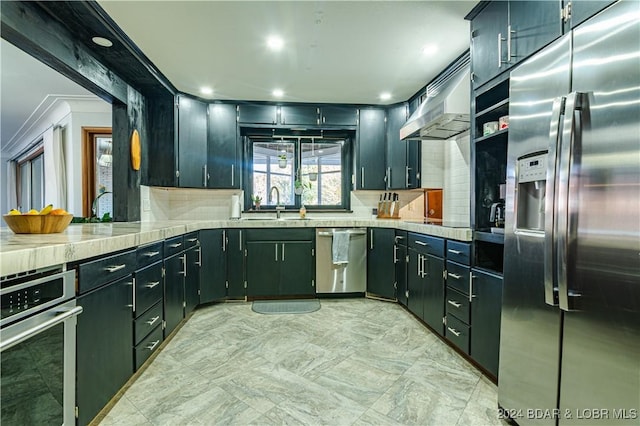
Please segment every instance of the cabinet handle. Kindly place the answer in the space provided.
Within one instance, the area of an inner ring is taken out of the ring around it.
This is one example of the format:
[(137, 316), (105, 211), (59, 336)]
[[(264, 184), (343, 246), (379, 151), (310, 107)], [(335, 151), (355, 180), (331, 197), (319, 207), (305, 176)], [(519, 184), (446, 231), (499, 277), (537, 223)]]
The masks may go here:
[(226, 234), (226, 230), (223, 230), (222, 237), (222, 251), (225, 252), (226, 250), (226, 241), (227, 243)]
[(423, 266), (422, 257), (424, 257), (420, 254), (418, 254), (417, 257), (417, 275), (422, 278), (423, 276), (423, 274), (422, 269), (424, 265)]
[(323, 125), (326, 121), (325, 118), (327, 118), (323, 116), (322, 119), (322, 120)]
[(184, 275), (186, 278), (187, 273), (186, 266), (186, 255), (185, 255), (178, 257), (181, 259), (183, 266), (183, 270), (179, 272), (180, 275)]
[(457, 337), (459, 337), (461, 333), (456, 330), (450, 327), (447, 327), (448, 332), (449, 331)]
[(234, 184), (234, 171), (235, 165), (233, 164), (231, 164), (231, 185), (233, 188)]
[(121, 265), (106, 267), (105, 266), (105, 270), (111, 273), (118, 271), (125, 268), (126, 266), (126, 264), (121, 264)]
[(460, 308), (462, 305), (461, 304), (451, 300), (448, 300), (448, 304), (449, 304), (455, 307), (456, 308)]
[(242, 251), (242, 232), (244, 231), (240, 230), (239, 233), (239, 251)]
[(502, 41), (504, 41), (504, 39), (502, 37), (502, 33), (498, 33), (497, 40), (498, 46), (497, 44), (498, 56), (498, 63), (497, 65), (499, 69), (501, 67), (503, 62), (502, 59)]
[(415, 240), (415, 243), (422, 246), (427, 246), (430, 244), (421, 241)]
[(448, 248), (448, 252), (458, 255), (462, 254), (462, 252), (457, 250), (449, 249)]
[(410, 173), (409, 171), (413, 169), (407, 166), (406, 167), (405, 176), (405, 180), (406, 188), (408, 188), (411, 186), (409, 181), (409, 177)]
[(278, 245), (276, 242), (275, 247), (275, 260), (277, 263), (278, 259)]
[(194, 263), (196, 264), (194, 265), (201, 266), (202, 266), (202, 259), (201, 248), (197, 248), (196, 250), (198, 254), (198, 261)]
[(194, 242), (198, 240), (197, 238), (190, 238), (186, 240), (189, 242)]
[(159, 285), (160, 283), (160, 281), (155, 281), (147, 284), (144, 286), (148, 289), (151, 289)]
[(207, 166), (206, 164), (202, 167), (203, 173), (203, 187), (206, 187), (207, 185)]
[(422, 273), (421, 278), (425, 278), (423, 277), (427, 276), (425, 265), (425, 261), (428, 261), (428, 258), (426, 256), (422, 255)]
[(145, 251), (144, 256), (150, 257), (153, 257), (161, 253), (158, 251), (153, 251), (151, 252), (146, 252)]
[(153, 341), (151, 345), (146, 347), (147, 350), (153, 351), (158, 344), (159, 344), (160, 340), (156, 340), (154, 343)]
[(469, 301), (471, 304), (473, 297), (474, 299), (475, 295), (473, 295), (473, 279), (477, 277), (476, 276), (472, 274), (470, 274), (469, 285), (469, 292), (468, 290), (469, 297)]
[(374, 248), (374, 241), (373, 228), (370, 228), (370, 249), (373, 250)]
[(174, 243), (169, 245), (170, 248), (177, 248), (181, 246), (183, 244), (180, 242), (178, 243)]
[(364, 167), (361, 167), (361, 189), (364, 189), (365, 187), (365, 171)]
[(516, 32), (511, 30), (511, 25), (509, 25), (507, 31), (507, 62), (511, 64), (512, 52), (511, 54), (512, 48), (511, 49), (512, 38), (512, 33)]
[(393, 250), (393, 262), (394, 264), (398, 262), (397, 253), (397, 247), (394, 243)]
[(281, 261), (285, 261), (285, 243), (282, 243), (282, 254)]
[(156, 316), (151, 319), (145, 322), (150, 326), (152, 326), (160, 317), (161, 316)]
[(463, 276), (453, 273), (451, 273), (447, 272), (447, 276), (451, 277), (455, 279), (459, 279)]

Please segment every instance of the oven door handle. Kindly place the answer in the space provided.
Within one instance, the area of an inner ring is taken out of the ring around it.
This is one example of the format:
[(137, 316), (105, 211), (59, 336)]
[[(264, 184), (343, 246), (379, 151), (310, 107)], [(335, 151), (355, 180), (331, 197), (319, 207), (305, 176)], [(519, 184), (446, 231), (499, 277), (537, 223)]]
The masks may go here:
[(0, 353), (24, 341), (37, 334), (63, 322), (68, 319), (76, 316), (83, 312), (83, 306), (78, 306), (66, 311), (65, 311), (42, 323), (12, 337), (7, 339), (3, 339), (0, 343)]

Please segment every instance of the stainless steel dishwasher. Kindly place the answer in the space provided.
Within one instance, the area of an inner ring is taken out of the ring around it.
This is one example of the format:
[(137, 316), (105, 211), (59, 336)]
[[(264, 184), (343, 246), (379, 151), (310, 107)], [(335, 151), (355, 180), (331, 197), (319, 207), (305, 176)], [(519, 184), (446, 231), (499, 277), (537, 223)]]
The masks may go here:
[[(316, 293), (320, 294), (339, 293), (364, 293), (366, 289), (366, 228), (317, 228), (316, 233), (316, 244), (317, 248), (316, 265)], [(340, 231), (349, 233), (348, 264), (333, 264), (332, 257), (332, 251), (333, 233)]]

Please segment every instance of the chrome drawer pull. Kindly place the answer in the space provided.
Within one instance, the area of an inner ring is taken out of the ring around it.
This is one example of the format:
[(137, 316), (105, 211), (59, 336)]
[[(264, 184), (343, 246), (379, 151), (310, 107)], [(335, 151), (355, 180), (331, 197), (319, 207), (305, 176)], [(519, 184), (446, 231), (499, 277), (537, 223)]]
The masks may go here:
[(448, 248), (448, 252), (459, 255), (460, 254), (462, 254), (462, 252), (457, 250), (449, 249)]
[(416, 239), (415, 243), (419, 245), (426, 246), (430, 245), (429, 244), (421, 241), (417, 241)]
[(154, 282), (150, 282), (150, 283), (145, 285), (145, 286), (147, 289), (151, 289), (155, 287), (160, 284), (160, 281), (156, 281)]
[(186, 240), (189, 242), (193, 242), (197, 241), (197, 238), (191, 238)]
[(447, 327), (448, 331), (449, 331), (457, 337), (459, 337), (460, 336), (460, 332), (456, 331), (456, 330), (449, 327)]
[(455, 279), (459, 279), (463, 276), (457, 274), (451, 273), (448, 272), (447, 275)]
[(110, 273), (112, 273), (125, 268), (126, 266), (126, 264), (122, 264), (122, 265), (107, 267), (104, 269), (106, 270)]
[(181, 241), (180, 243), (176, 243), (168, 245), (172, 248), (176, 248), (181, 246), (182, 245)]
[(456, 308), (460, 308), (461, 306), (461, 304), (451, 300), (448, 300), (448, 303)]
[(147, 324), (151, 326), (161, 317), (157, 316), (148, 321), (146, 321)]
[(161, 253), (158, 251), (151, 251), (153, 252), (148, 252), (144, 253), (144, 256), (151, 257), (153, 257)]
[(146, 347), (146, 349), (151, 350), (149, 351), (153, 351), (158, 344), (159, 344), (160, 340), (156, 340), (156, 341), (151, 344), (151, 345)]

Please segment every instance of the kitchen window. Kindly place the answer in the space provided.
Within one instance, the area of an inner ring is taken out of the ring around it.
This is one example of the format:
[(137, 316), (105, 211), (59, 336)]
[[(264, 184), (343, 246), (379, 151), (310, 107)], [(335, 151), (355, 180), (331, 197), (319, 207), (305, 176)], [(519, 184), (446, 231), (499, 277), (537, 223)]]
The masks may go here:
[(44, 207), (44, 152), (43, 148), (39, 148), (35, 152), (24, 159), (17, 162), (16, 168), (17, 186), (18, 187), (17, 196), (18, 209), (25, 212), (31, 209), (40, 210)]
[(269, 201), (269, 191), (274, 185), (280, 191), (280, 204), (293, 210), (304, 206), (311, 209), (349, 209), (349, 203), (349, 138), (339, 138), (283, 137), (274, 139), (249, 138), (250, 144), (248, 152), (251, 166), (245, 189), (246, 196), (245, 205), (253, 206), (252, 197), (261, 196), (261, 209), (274, 209), (277, 202), (274, 191), (274, 198)]

